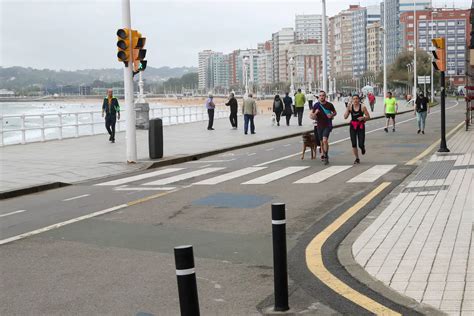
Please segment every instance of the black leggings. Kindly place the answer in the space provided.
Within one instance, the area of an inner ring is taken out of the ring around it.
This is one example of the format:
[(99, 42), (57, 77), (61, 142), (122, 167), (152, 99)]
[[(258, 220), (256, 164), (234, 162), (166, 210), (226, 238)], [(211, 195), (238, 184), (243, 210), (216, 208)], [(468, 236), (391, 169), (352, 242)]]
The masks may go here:
[(352, 146), (352, 148), (356, 148), (358, 143), (360, 149), (363, 149), (365, 146), (365, 129), (357, 128), (359, 129), (354, 129), (354, 128), (351, 124), (350, 129), (350, 135)]
[(290, 113), (288, 114), (286, 114), (286, 125), (288, 125), (289, 127), (291, 116), (293, 114)]
[(280, 118), (282, 113), (281, 111), (278, 111), (274, 112), (276, 116), (276, 120), (278, 124), (280, 122)]

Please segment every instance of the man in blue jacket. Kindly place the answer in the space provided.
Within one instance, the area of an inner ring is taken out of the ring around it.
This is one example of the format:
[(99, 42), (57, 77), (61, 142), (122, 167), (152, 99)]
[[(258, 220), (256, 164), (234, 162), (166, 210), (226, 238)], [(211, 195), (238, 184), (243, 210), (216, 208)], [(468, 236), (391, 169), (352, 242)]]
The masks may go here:
[(117, 99), (113, 96), (113, 92), (111, 88), (107, 92), (107, 97), (104, 99), (102, 107), (102, 116), (103, 118), (105, 113), (105, 126), (110, 136), (108, 140), (115, 144), (115, 128), (116, 120), (120, 120), (120, 107)]

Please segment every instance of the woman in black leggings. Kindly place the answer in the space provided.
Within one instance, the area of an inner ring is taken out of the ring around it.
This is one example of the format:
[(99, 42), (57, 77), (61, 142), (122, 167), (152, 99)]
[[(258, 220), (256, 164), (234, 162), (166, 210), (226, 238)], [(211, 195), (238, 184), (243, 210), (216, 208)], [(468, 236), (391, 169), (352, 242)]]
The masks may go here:
[(347, 107), (344, 115), (344, 119), (348, 118), (349, 114), (351, 115), (350, 130), (350, 136), (352, 144), (352, 148), (355, 158), (354, 164), (359, 164), (360, 162), (357, 146), (361, 149), (362, 156), (366, 153), (365, 146), (365, 122), (370, 119), (369, 113), (366, 107), (360, 103), (360, 99), (358, 95), (352, 95), (352, 103)]

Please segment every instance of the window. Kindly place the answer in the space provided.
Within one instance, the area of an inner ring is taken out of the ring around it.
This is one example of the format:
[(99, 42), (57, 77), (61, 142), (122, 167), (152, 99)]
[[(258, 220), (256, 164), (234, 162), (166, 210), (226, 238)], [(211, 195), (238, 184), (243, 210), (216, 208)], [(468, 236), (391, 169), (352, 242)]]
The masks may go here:
[(421, 15), (420, 14), (419, 19), (425, 19), (428, 17), (425, 15)]
[(456, 39), (452, 37), (450, 37), (446, 40), (448, 40), (448, 42), (454, 42)]
[(457, 50), (465, 50), (465, 46), (461, 45), (459, 45), (458, 47), (457, 45)]
[(464, 34), (465, 32), (465, 30), (463, 29), (458, 29), (457, 32), (459, 34)]
[(438, 26), (446, 26), (446, 22), (438, 22), (438, 24), (437, 22)]
[(455, 24), (455, 22), (453, 21), (449, 21), (448, 24), (448, 26), (454, 26)]
[(447, 32), (444, 30), (438, 30), (438, 33), (440, 34), (444, 34)]
[(426, 23), (425, 22), (421, 22), (420, 24), (419, 22), (419, 27), (426, 27)]
[(457, 25), (463, 25), (464, 26), (465, 25), (465, 21), (463, 20), (458, 20), (457, 23)]
[(455, 50), (455, 46), (448, 46), (448, 50)]
[(459, 58), (464, 58), (465, 56), (465, 54), (463, 53), (458, 53), (457, 56)]

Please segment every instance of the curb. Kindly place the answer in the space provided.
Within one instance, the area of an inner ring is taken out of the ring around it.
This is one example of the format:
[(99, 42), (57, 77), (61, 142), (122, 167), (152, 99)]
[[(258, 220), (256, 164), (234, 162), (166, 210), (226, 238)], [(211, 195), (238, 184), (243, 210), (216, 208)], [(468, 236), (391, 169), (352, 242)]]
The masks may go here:
[[(282, 136), (261, 140), (254, 142), (232, 146), (200, 153), (187, 155), (178, 157), (162, 158), (163, 160), (156, 161), (152, 160), (145, 160), (141, 161), (150, 165), (141, 170), (146, 170), (177, 164), (198, 160), (203, 158), (230, 151), (249, 147), (300, 136), (304, 133), (314, 131), (310, 129)], [(37, 185), (25, 188), (17, 189), (0, 193), (0, 200), (6, 199), (39, 192), (85, 182), (96, 180), (94, 177), (90, 179), (84, 180), (72, 183), (56, 182)], [(349, 126), (349, 123), (335, 124), (333, 128), (337, 128)], [(412, 109), (399, 112), (396, 114), (404, 114), (413, 111)], [(377, 116), (370, 119), (373, 120), (384, 118), (386, 116)], [(118, 176), (126, 173), (115, 174), (114, 176)]]

